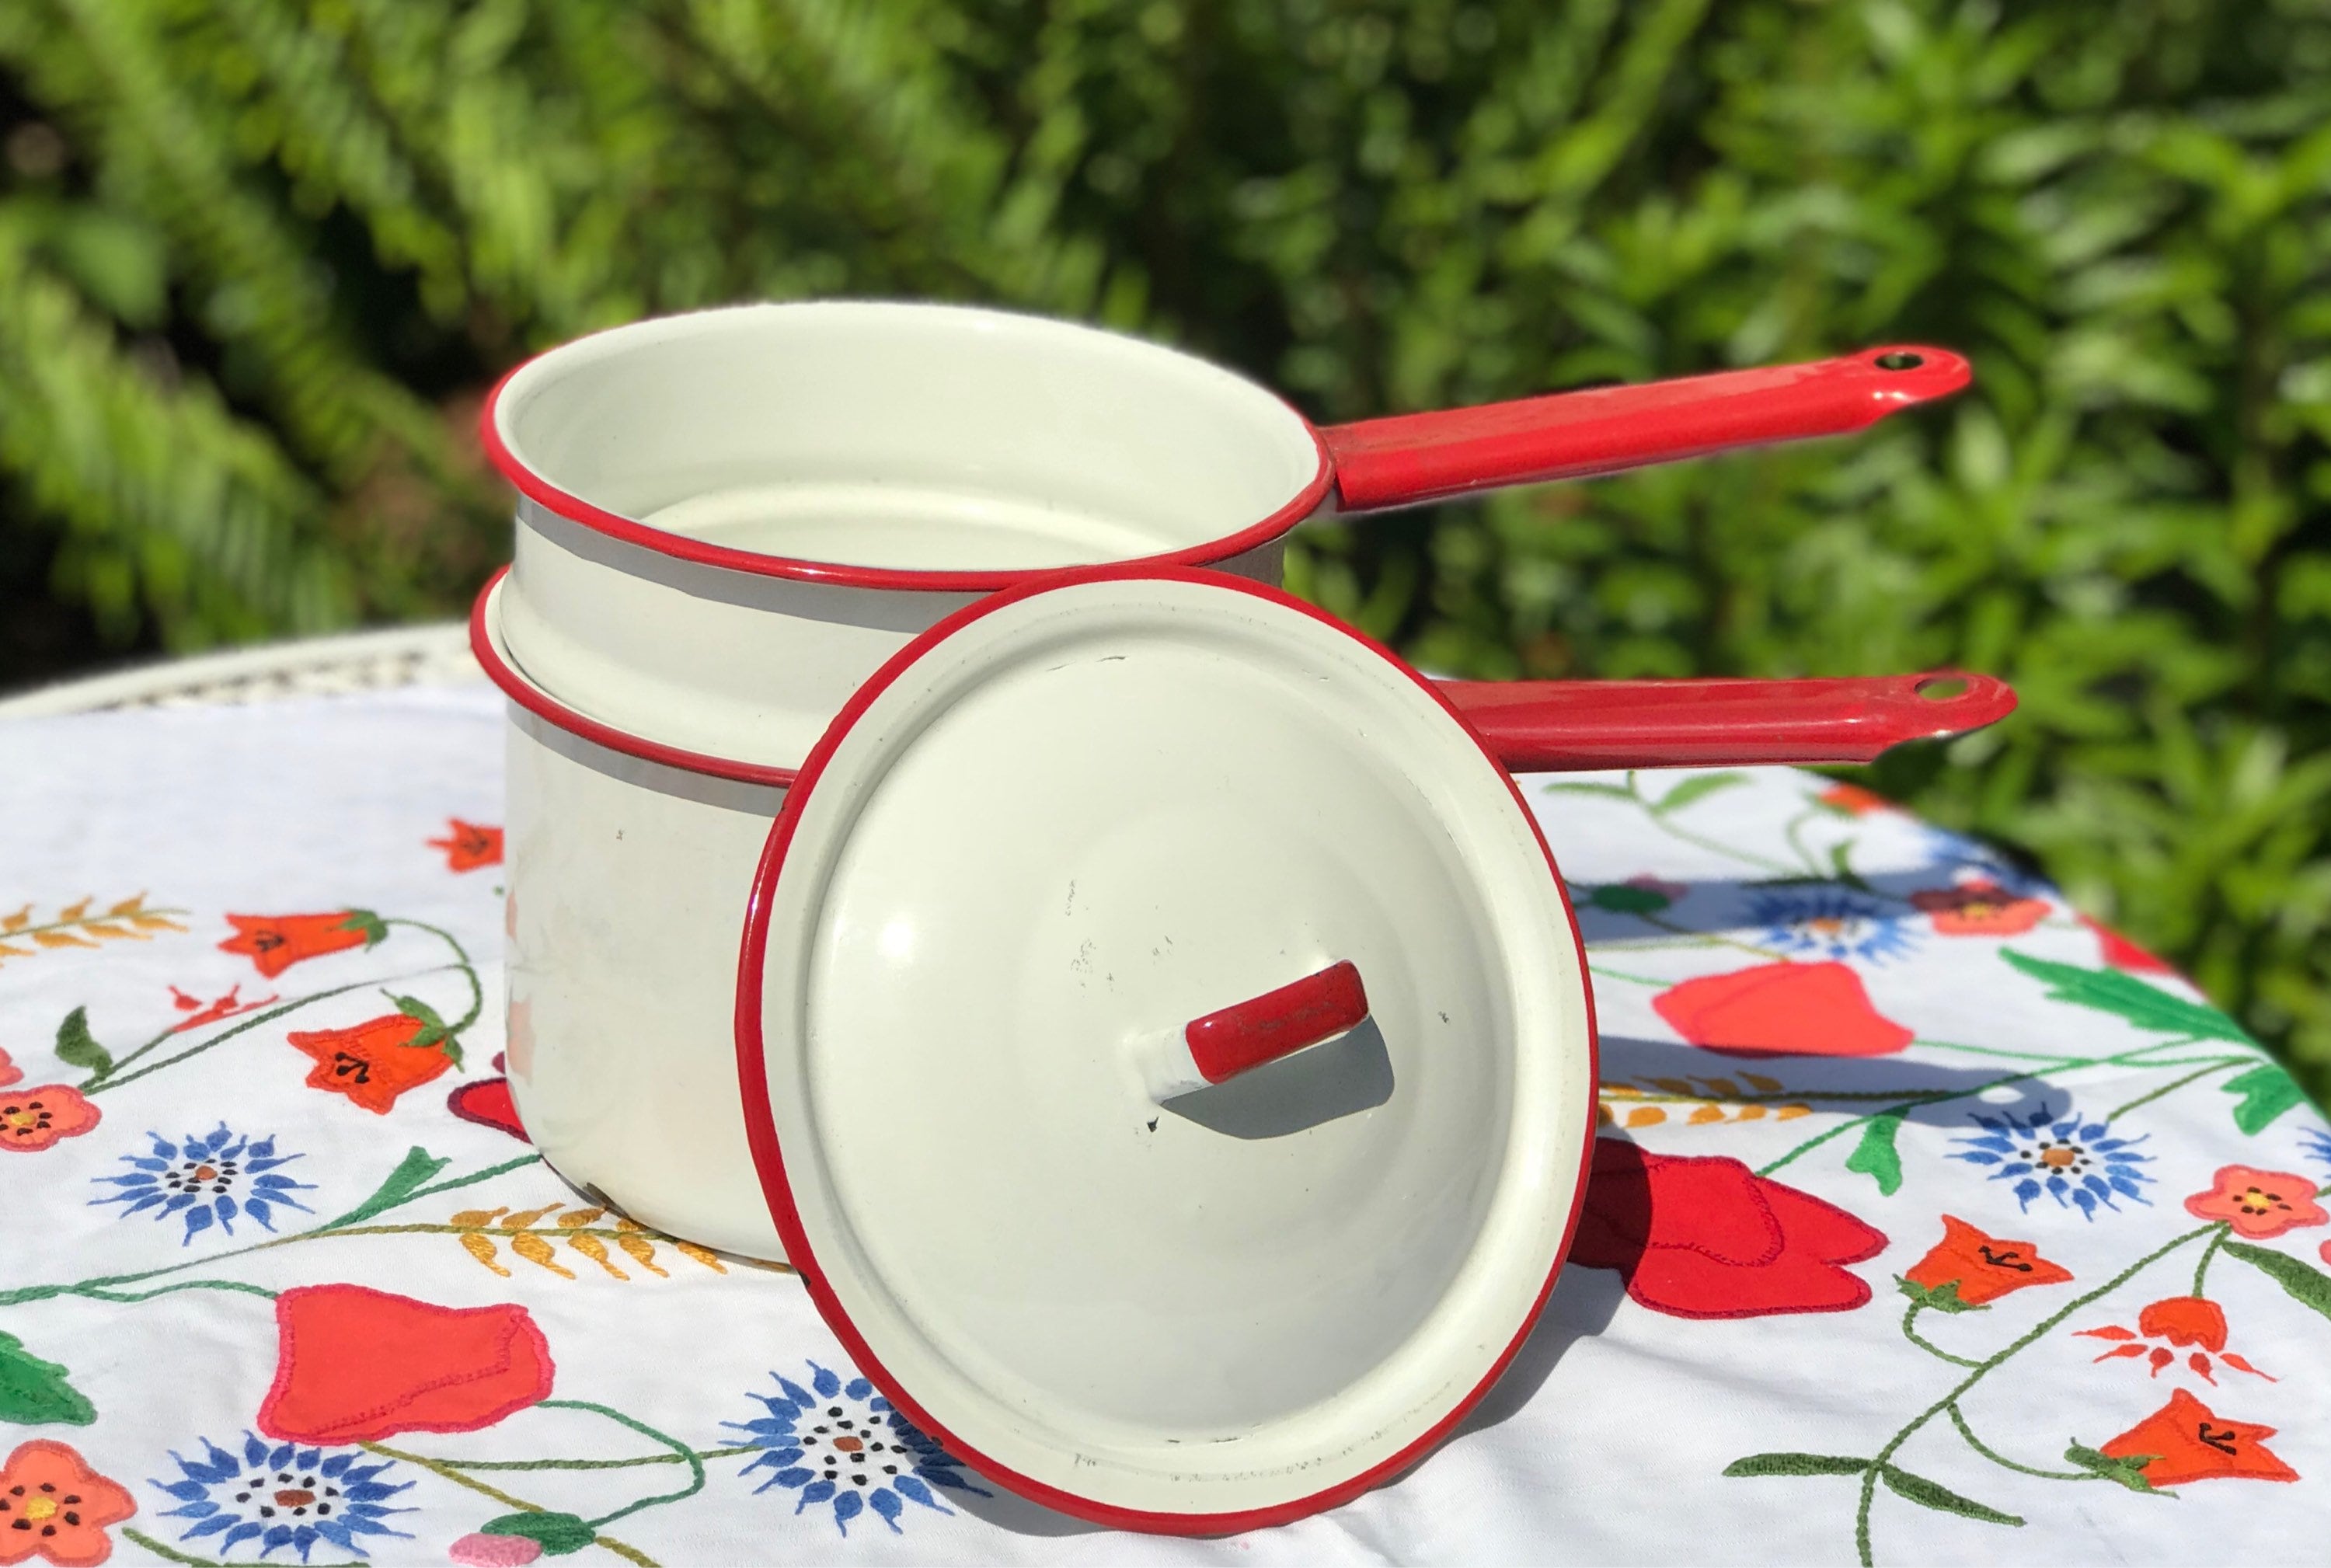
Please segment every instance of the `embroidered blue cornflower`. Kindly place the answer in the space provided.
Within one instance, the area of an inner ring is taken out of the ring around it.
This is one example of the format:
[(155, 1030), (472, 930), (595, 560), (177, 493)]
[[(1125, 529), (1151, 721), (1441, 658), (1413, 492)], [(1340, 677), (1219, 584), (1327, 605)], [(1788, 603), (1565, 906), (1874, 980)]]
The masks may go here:
[(1793, 955), (1810, 955), (1831, 960), (1862, 959), (1879, 963), (1913, 949), (1917, 940), (1897, 912), (1848, 894), (1826, 891), (1813, 894), (1768, 893), (1756, 895), (1750, 903), (1749, 921), (1765, 927), (1760, 939), (1765, 946)]
[(2307, 1145), (2307, 1154), (2331, 1165), (2331, 1133), (2319, 1128), (2303, 1129), (2300, 1135), (2301, 1141)]
[(1967, 1148), (1948, 1157), (1994, 1167), (1991, 1180), (2014, 1182), (2012, 1191), (2023, 1209), (2044, 1192), (2062, 1206), (2073, 1206), (2092, 1221), (2098, 1203), (2117, 1212), (2116, 1194), (2149, 1205), (2139, 1186), (2155, 1179), (2139, 1168), (2153, 1158), (2135, 1150), (2145, 1138), (2111, 1137), (2109, 1125), (2102, 1121), (2081, 1122), (2069, 1101), (2060, 1117), (2044, 1100), (2029, 1116), (1971, 1114), (1971, 1119), (1985, 1130), (1981, 1136), (1954, 1139)]
[(960, 1463), (905, 1418), (861, 1376), (845, 1380), (812, 1362), (809, 1390), (774, 1372), (780, 1395), (749, 1394), (768, 1414), (747, 1423), (722, 1422), (762, 1450), (739, 1474), (770, 1471), (755, 1494), (778, 1487), (797, 1490), (796, 1514), (812, 1506), (829, 1504), (835, 1525), (846, 1536), (848, 1523), (870, 1508), (896, 1533), (907, 1502), (951, 1515), (932, 1491), (934, 1487), (989, 1496), (960, 1473)]
[(412, 1487), (410, 1480), (391, 1486), (379, 1478), (396, 1463), (389, 1459), (360, 1464), (367, 1456), (359, 1449), (327, 1449), (285, 1443), (272, 1445), (249, 1432), (239, 1456), (200, 1438), (205, 1454), (194, 1461), (171, 1452), (183, 1476), (176, 1481), (148, 1480), (181, 1504), (160, 1516), (190, 1518), (195, 1522), (178, 1538), (181, 1542), (216, 1536), (205, 1551), (224, 1557), (243, 1544), (257, 1541), (260, 1558), (290, 1545), (305, 1563), (318, 1540), (361, 1556), (369, 1556), (362, 1535), (414, 1538), (380, 1522), (387, 1515), (414, 1510), (385, 1506), (385, 1500)]
[(119, 1187), (119, 1192), (90, 1201), (92, 1204), (122, 1203), (121, 1216), (151, 1210), (157, 1220), (175, 1214), (184, 1216), (183, 1246), (214, 1222), (230, 1236), (237, 1215), (247, 1216), (270, 1231), (275, 1205), (312, 1212), (290, 1194), (314, 1188), (276, 1172), (302, 1155), (276, 1155), (274, 1137), (253, 1140), (233, 1133), (223, 1123), (209, 1135), (188, 1135), (175, 1144), (150, 1131), (151, 1153), (147, 1155), (123, 1155), (120, 1159), (134, 1169), (128, 1174), (91, 1179)]

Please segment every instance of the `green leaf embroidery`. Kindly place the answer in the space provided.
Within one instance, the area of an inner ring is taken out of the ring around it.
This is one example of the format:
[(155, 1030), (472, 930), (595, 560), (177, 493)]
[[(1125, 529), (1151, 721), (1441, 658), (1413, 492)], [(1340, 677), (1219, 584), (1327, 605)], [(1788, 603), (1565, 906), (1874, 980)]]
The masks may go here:
[(593, 1544), (596, 1533), (587, 1522), (570, 1513), (538, 1511), (501, 1516), (479, 1526), (480, 1535), (519, 1536), (538, 1542), (547, 1554), (554, 1555), (569, 1554)]
[(1689, 778), (1671, 789), (1650, 809), (1654, 814), (1662, 816), (1681, 809), (1715, 793), (1746, 782), (1746, 775), (1737, 772), (1720, 772)]
[(1891, 1196), (1902, 1186), (1903, 1174), (1896, 1138), (1903, 1118), (1890, 1114), (1873, 1117), (1866, 1126), (1860, 1140), (1844, 1164), (1848, 1170), (1870, 1175), (1876, 1181), (1882, 1195)]
[(2292, 1076), (2278, 1064), (2262, 1063), (2220, 1084), (2222, 1091), (2240, 1098), (2231, 1113), (2237, 1126), (2246, 1135), (2254, 1136), (2288, 1110), (2305, 1101), (2304, 1091)]
[(1851, 860), (1853, 841), (1849, 840), (1832, 845), (1829, 854), (1835, 879), (1861, 891), (1874, 891), (1870, 883), (1851, 868)]
[(52, 1424), (89, 1425), (96, 1421), (96, 1411), (90, 1402), (67, 1381), (67, 1368), (33, 1356), (14, 1335), (0, 1331), (0, 1421), (26, 1425)]
[(61, 1023), (56, 1033), (54, 1050), (58, 1057), (69, 1065), (88, 1069), (100, 1076), (111, 1069), (113, 1062), (110, 1053), (95, 1040), (88, 1028), (85, 1006), (76, 1006)]
[(2003, 948), (2000, 955), (2014, 967), (2050, 986), (2049, 998), (2118, 1014), (2136, 1027), (2174, 1035), (2257, 1045), (2229, 1016), (2207, 1005), (2188, 1002), (2118, 971), (2094, 969), (2041, 960)]
[(405, 1202), (422, 1186), (452, 1164), (450, 1158), (432, 1156), (425, 1149), (415, 1145), (375, 1193), (357, 1207), (318, 1229), (328, 1231), (364, 1221)]
[(342, 928), (360, 931), (365, 935), (366, 948), (377, 946), (387, 938), (388, 933), (385, 924), (376, 913), (366, 909), (351, 909), (346, 912), (340, 924)]
[(1721, 1472), (1726, 1477), (1859, 1475), (1871, 1468), (1870, 1459), (1796, 1452), (1778, 1451), (1752, 1455), (1735, 1461)]
[(423, 1026), (413, 1038), (404, 1043), (404, 1049), (428, 1049), (444, 1046), (458, 1066), (460, 1062), (459, 1047), (449, 1042), (450, 1031), (442, 1016), (425, 1003), (414, 997), (384, 992), (400, 1013), (416, 1020)]
[(2022, 1526), (2025, 1522), (2022, 1518), (1989, 1507), (1954, 1492), (1931, 1480), (1888, 1464), (1879, 1469), (1880, 1479), (1898, 1497), (1923, 1506), (1990, 1523)]
[(1559, 782), (1540, 786), (1545, 794), (1573, 794), (1605, 796), (1632, 802), (1638, 798), (1633, 793), (1621, 786), (1588, 782)]
[(1656, 889), (1618, 883), (1600, 886), (1594, 889), (1584, 900), (1590, 907), (1623, 914), (1644, 914), (1656, 913), (1669, 908), (1672, 901), (1669, 895)]
[[(2162, 1456), (2153, 1455), (2108, 1456), (2074, 1441), (2066, 1449), (2064, 1457), (2068, 1462), (2136, 1492), (2152, 1493), (2159, 1490), (2143, 1474), (2145, 1467)], [(2162, 1496), (2174, 1496), (2174, 1493), (2161, 1492)]]
[(1931, 1289), (1902, 1276), (1897, 1276), (1897, 1283), (1901, 1294), (1926, 1309), (1952, 1314), (1989, 1310), (1989, 1307), (1969, 1304), (1961, 1297), (1957, 1279), (1948, 1280)]
[(2275, 1280), (2292, 1298), (2331, 1319), (2331, 1276), (2299, 1259), (2252, 1244), (2230, 1240), (2223, 1242), (2221, 1250), (2254, 1267)]

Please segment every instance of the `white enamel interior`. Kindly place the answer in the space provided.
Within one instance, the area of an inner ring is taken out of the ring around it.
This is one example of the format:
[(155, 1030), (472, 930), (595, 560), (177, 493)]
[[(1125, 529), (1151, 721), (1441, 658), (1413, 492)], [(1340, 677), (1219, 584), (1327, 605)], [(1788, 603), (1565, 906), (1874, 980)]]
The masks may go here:
[[(1204, 1515), (1286, 1505), (1364, 1474), (1417, 1441), (1477, 1387), (1529, 1320), (1570, 1218), (1593, 1099), (1586, 993), (1572, 926), (1533, 830), (1499, 769), (1403, 669), (1295, 606), (1175, 578), (1079, 584), (1012, 603), (961, 628), (872, 699), (809, 790), (775, 893), (762, 985), (770, 1106), (804, 1233), (842, 1310), (907, 1395), (970, 1449), (1039, 1482), (1109, 1507)], [(1359, 965), (1373, 1022), (1340, 1041), (1216, 1087), (1209, 1121), (1151, 1103), (1136, 1053), (1146, 1033), (1274, 988), (1343, 958)], [(1391, 1081), (1379, 1104), (1346, 1099), (1375, 1050)], [(1307, 1125), (1310, 1104), (1343, 1111)]]
[[(1201, 360), (1103, 331), (1001, 312), (934, 306), (825, 303), (745, 307), (642, 322), (558, 348), (514, 374), (496, 404), (497, 433), (519, 461), (557, 487), (616, 514), (712, 544), (831, 562), (926, 571), (1057, 566), (1183, 550), (1237, 533), (1277, 513), (1318, 477), (1322, 460), (1307, 425), (1269, 392)], [(905, 642), (973, 596), (921, 586), (848, 585), (737, 570), (614, 537), (523, 497), (499, 624), (515, 666), (567, 706), (617, 728), (671, 746), (767, 766), (795, 767), (850, 693)], [(1276, 584), (1282, 546), (1275, 536), (1213, 565)]]
[(720, 781), (635, 759), (557, 729), (512, 703), (506, 755), (508, 1073), (519, 1117), (551, 1168), (631, 1217), (668, 1234), (754, 1258), (785, 1258), (747, 1149), (735, 1069), (734, 998), (737, 956), (754, 867), (785, 791)]
[(1129, 337), (1038, 318), (956, 307), (867, 302), (740, 306), (646, 321), (588, 337), (528, 363), (503, 387), (495, 414), (498, 436), (520, 464), (561, 490), (623, 518), (731, 548), (813, 561), (911, 570), (1035, 569), (1132, 558), (1195, 547), (1257, 524), (1289, 504), (1318, 474), (1321, 458), (1308, 425), (1270, 392), (1204, 361)]

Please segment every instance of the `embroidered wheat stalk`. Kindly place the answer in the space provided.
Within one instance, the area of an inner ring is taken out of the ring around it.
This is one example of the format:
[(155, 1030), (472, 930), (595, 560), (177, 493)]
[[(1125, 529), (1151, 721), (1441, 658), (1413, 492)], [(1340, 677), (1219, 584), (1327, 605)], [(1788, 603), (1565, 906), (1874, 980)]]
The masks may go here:
[(100, 947), (105, 940), (147, 940), (157, 931), (185, 932), (187, 927), (170, 917), (189, 913), (182, 909), (148, 909), (142, 893), (92, 914), (93, 897), (61, 908), (48, 920), (34, 920), (34, 906), (28, 904), (14, 913), (0, 917), (0, 963), (35, 956), (43, 950)]
[(556, 1203), (514, 1212), (503, 1208), (462, 1211), (451, 1216), (450, 1225), (466, 1252), (482, 1266), (508, 1278), (512, 1273), (500, 1259), (499, 1247), (505, 1244), (514, 1256), (570, 1281), (577, 1276), (559, 1260), (557, 1242), (587, 1259), (614, 1278), (628, 1281), (633, 1277), (615, 1261), (607, 1244), (611, 1240), (633, 1263), (662, 1278), (671, 1276), (655, 1259), (658, 1243), (719, 1274), (728, 1271), (716, 1253), (697, 1244), (671, 1238), (600, 1207), (571, 1210), (550, 1218), (566, 1205)]
[(1614, 1079), (1601, 1086), (1597, 1123), (1636, 1127), (1657, 1126), (1677, 1115), (1688, 1126), (1736, 1125), (1764, 1120), (1788, 1121), (1812, 1113), (1806, 1097), (1788, 1090), (1780, 1081), (1762, 1075), (1744, 1072), (1737, 1075), (1748, 1088), (1727, 1078), (1650, 1078), (1631, 1082)]

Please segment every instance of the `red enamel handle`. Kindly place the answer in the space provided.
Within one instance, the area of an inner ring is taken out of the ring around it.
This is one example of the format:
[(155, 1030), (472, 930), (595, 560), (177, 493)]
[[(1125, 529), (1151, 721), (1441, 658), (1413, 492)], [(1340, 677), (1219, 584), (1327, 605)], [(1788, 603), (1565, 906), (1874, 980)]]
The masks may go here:
[(1181, 1026), (1137, 1035), (1131, 1041), (1135, 1064), (1153, 1102), (1159, 1104), (1229, 1079), (1347, 1032), (1367, 1018), (1369, 1008), (1359, 974), (1354, 963), (1341, 960), (1290, 984), (1204, 1015)]
[(1333, 460), (1342, 510), (1360, 511), (1407, 506), (1490, 488), (1607, 473), (1745, 446), (1854, 432), (1901, 409), (1951, 394), (1969, 385), (1973, 371), (1964, 356), (1941, 348), (1901, 345), (1817, 362), (1727, 372), (1647, 384), (1594, 388), (1468, 408), (1380, 418), (1326, 428), (1320, 432)]
[(1939, 670), (1919, 675), (1852, 679), (1438, 682), (1439, 687), (1510, 772), (1752, 764), (1867, 763), (1898, 743), (1959, 735), (1995, 722), (2014, 710), (2017, 698), (2008, 683), (1993, 677)]

